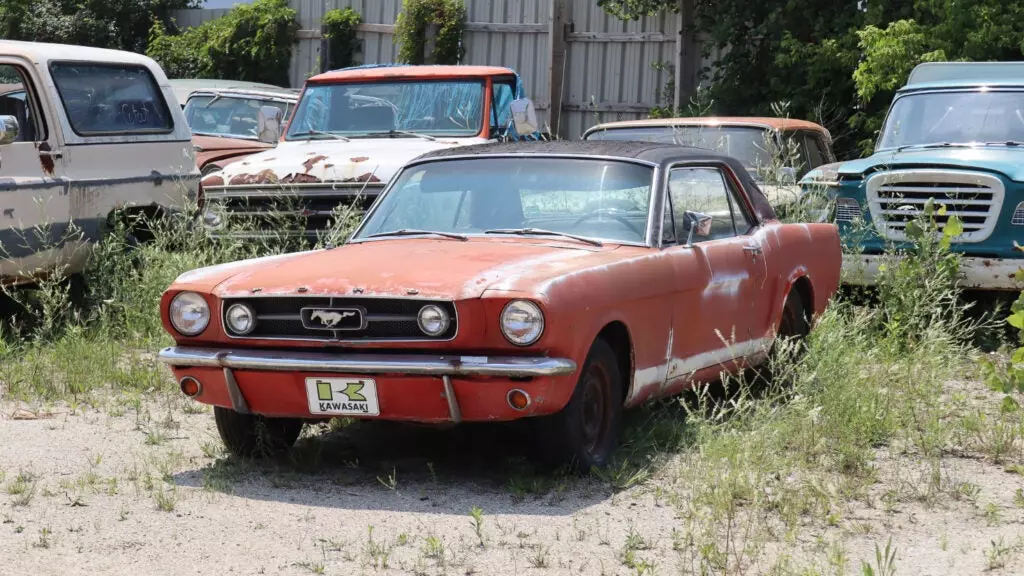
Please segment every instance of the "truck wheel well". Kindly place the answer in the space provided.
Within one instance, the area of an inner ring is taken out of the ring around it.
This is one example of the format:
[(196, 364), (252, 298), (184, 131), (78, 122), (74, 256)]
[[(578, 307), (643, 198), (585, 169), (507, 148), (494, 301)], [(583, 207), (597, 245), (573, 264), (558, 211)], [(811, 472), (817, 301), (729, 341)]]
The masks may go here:
[(157, 220), (163, 217), (165, 212), (162, 206), (155, 205), (124, 208), (120, 211), (113, 212), (108, 215), (108, 224), (111, 230), (118, 221), (125, 226), (140, 243), (147, 243), (154, 239), (153, 233), (149, 226), (149, 222)]
[(811, 282), (806, 276), (800, 276), (794, 283), (792, 290), (798, 294), (802, 302), (804, 308), (804, 312), (809, 320), (812, 315), (814, 310), (813, 289)]
[(609, 344), (615, 353), (620, 373), (625, 380), (623, 388), (623, 401), (625, 401), (631, 386), (633, 374), (632, 368), (633, 358), (633, 350), (630, 336), (627, 327), (622, 322), (614, 321), (602, 328), (597, 337)]

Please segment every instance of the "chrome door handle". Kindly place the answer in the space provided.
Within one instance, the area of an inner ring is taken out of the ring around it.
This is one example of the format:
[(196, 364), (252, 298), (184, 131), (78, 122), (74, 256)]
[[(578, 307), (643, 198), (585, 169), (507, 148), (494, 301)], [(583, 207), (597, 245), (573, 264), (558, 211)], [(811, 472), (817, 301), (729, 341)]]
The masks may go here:
[(762, 248), (757, 245), (746, 245), (742, 248), (747, 252), (750, 253), (752, 256), (762, 254)]
[(62, 158), (63, 154), (61, 150), (39, 150), (38, 153), (42, 156), (47, 156), (55, 158)]

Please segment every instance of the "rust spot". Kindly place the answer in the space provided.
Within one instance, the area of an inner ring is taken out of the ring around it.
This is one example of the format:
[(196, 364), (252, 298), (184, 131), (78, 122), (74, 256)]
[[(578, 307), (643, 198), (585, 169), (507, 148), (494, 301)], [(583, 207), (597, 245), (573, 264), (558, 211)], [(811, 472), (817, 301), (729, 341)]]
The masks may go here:
[(276, 160), (276, 158), (272, 157), (264, 159), (264, 162), (270, 162)]
[(222, 176), (218, 175), (211, 175), (203, 179), (202, 184), (204, 186), (220, 186), (224, 185), (224, 180)]
[(4, 216), (8, 218), (13, 218), (15, 213), (15, 209), (13, 208), (8, 208), (3, 211)]
[(334, 167), (334, 164), (332, 163), (328, 164), (326, 164), (325, 163), (324, 168), (327, 169)]
[(272, 170), (267, 169), (255, 174), (244, 174), (238, 175), (230, 179), (228, 183), (230, 185), (270, 184), (274, 184), (278, 182), (278, 179)]
[(54, 173), (54, 164), (53, 157), (46, 153), (52, 151), (48, 143), (44, 141), (37, 146), (40, 153), (40, 161), (41, 167), (44, 173), (52, 176)]
[(316, 155), (303, 163), (304, 168), (307, 173), (312, 169), (313, 165), (320, 161), (327, 159), (327, 156), (323, 155)]
[(354, 163), (360, 163), (365, 161), (369, 159), (368, 157), (352, 157), (354, 158), (350, 158), (350, 161)]
[(343, 180), (343, 182), (369, 182), (374, 183), (382, 181), (372, 173), (365, 173), (361, 175), (356, 177)]
[(992, 266), (992, 262), (989, 260), (983, 260), (982, 262), (985, 267), (990, 267)]
[(295, 174), (291, 174), (280, 180), (280, 183), (284, 184), (295, 183), (317, 183), (321, 181), (320, 179), (313, 175), (301, 173), (297, 173)]

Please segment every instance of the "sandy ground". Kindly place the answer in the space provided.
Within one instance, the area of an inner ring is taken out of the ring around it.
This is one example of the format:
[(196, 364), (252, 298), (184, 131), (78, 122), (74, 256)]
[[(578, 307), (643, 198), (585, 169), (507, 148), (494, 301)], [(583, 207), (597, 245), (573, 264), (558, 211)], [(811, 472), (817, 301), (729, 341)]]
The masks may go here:
[[(398, 574), (688, 574), (697, 567), (676, 549), (684, 514), (661, 491), (663, 470), (645, 483), (616, 494), (600, 480), (524, 474), (507, 447), (517, 445), (517, 430), (485, 427), (440, 431), (360, 424), (302, 441), (292, 461), (255, 465), (226, 458), (220, 451), (211, 413), (187, 411), (176, 401), (70, 413), (65, 409), (35, 417), (9, 404), (0, 406), (0, 572), (4, 574)], [(1024, 504), (1013, 501), (1023, 478), (980, 460), (950, 459), (944, 463), (945, 478), (962, 479), (965, 497), (927, 506), (920, 498), (885, 495), (901, 482), (917, 485), (926, 468), (880, 457), (878, 491), (840, 515), (834, 526), (802, 530), (795, 540), (767, 546), (763, 563), (747, 567), (746, 574), (765, 573), (781, 556), (792, 556), (795, 566), (815, 567), (820, 574), (842, 573), (835, 564), (845, 564), (846, 574), (861, 574), (861, 559), (874, 563), (876, 543), (884, 547), (889, 536), (897, 550), (896, 574), (1024, 574)], [(622, 560), (627, 541), (643, 539), (635, 554), (654, 570), (627, 568)], [(469, 513), (474, 505), (483, 511), (479, 536)]]

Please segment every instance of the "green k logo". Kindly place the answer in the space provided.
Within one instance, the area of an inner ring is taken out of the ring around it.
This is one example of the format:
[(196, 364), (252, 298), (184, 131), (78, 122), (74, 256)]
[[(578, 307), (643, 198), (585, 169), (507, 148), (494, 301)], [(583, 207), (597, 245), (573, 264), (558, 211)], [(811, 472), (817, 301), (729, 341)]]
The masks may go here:
[(366, 397), (359, 392), (364, 388), (364, 383), (360, 382), (347, 384), (343, 393), (349, 400), (354, 402), (361, 401), (366, 401)]
[(317, 381), (317, 385), (318, 399), (321, 401), (333, 401), (333, 395), (330, 383), (322, 381)]

